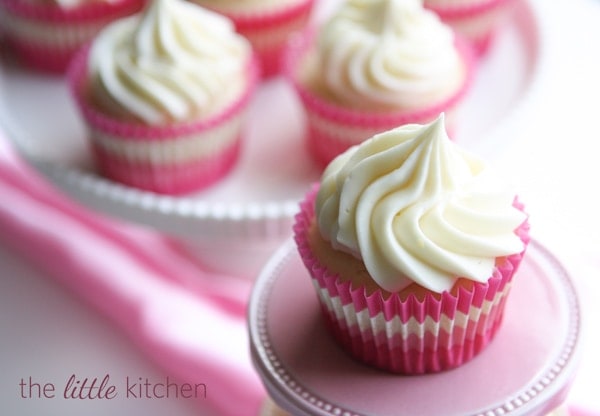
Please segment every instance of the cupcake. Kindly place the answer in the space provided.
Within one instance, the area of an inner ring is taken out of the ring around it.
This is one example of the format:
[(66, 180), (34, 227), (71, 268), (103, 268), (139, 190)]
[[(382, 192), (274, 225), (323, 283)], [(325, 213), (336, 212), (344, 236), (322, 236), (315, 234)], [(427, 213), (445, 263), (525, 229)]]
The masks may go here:
[(245, 114), (259, 75), (257, 64), (248, 41), (235, 32), (233, 25), (227, 18), (184, 0), (152, 0), (144, 12), (112, 23), (99, 34), (90, 47), (82, 51), (74, 60), (69, 70), (69, 82), (80, 111), (88, 127), (91, 145), (100, 172), (110, 179), (133, 187), (164, 194), (183, 194), (199, 190), (223, 178), (236, 163), (242, 139)]
[(0, 24), (7, 45), (23, 65), (42, 71), (60, 74), (64, 73), (71, 59), (78, 49), (89, 42), (104, 26), (115, 20), (135, 13), (141, 10), (145, 0), (0, 0)]
[(493, 339), (502, 322), (503, 313), (513, 280), (529, 241), (528, 221), (522, 205), (496, 174), (479, 159), (463, 151), (447, 137), (443, 114), (429, 124), (409, 124), (378, 134), (338, 156), (326, 169), (319, 184), (308, 193), (295, 220), (294, 235), (300, 255), (316, 289), (327, 327), (344, 350), (359, 361), (380, 369), (407, 375), (440, 372), (460, 366), (477, 356)]
[(473, 63), (471, 51), (433, 12), (424, 9), (420, 0), (348, 0), (320, 26), (307, 31), (290, 42), (285, 62), (286, 73), (297, 94), (306, 113), (307, 125), (307, 141), (309, 153), (323, 167), (339, 154), (376, 133), (388, 130), (402, 124), (430, 122), (442, 112), (446, 113), (450, 123), (471, 82)]
[(515, 0), (424, 0), (425, 7), (435, 12), (446, 23), (472, 43), (474, 49), (479, 56), (484, 55), (488, 50), (494, 35), (506, 19), (509, 10)]
[(223, 14), (233, 21), (239, 33), (245, 36), (251, 43), (261, 63), (263, 76), (268, 77), (280, 74), (281, 57), (291, 34), (304, 28), (309, 21), (315, 0), (190, 0), (202, 6)]

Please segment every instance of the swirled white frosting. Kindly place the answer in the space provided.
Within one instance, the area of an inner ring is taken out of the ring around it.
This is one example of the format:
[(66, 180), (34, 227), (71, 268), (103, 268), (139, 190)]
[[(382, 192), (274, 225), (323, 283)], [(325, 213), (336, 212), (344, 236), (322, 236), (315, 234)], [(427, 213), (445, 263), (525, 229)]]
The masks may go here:
[(421, 0), (348, 0), (323, 26), (318, 36), (315, 68), (323, 86), (334, 99), (357, 107), (407, 109), (418, 108), (447, 99), (464, 82), (466, 67), (455, 45), (453, 32), (433, 13), (423, 8)]
[(336, 249), (349, 253), (363, 261), (370, 275), (379, 286), (391, 292), (399, 291), (413, 282), (438, 293), (451, 289), (458, 277), (484, 283), (491, 276), (497, 257), (521, 252), (525, 246), (515, 232), (527, 216), (513, 205), (515, 194), (477, 158), (459, 149), (447, 136), (442, 115), (435, 121), (426, 125), (411, 124), (377, 135), (337, 157), (324, 172), (316, 203), (317, 224), (321, 234)]
[(152, 0), (142, 14), (114, 22), (102, 31), (95, 40), (90, 51), (89, 66), (89, 75), (93, 98), (100, 102), (108, 102), (119, 107), (119, 112), (124, 112), (148, 124), (162, 124), (211, 114), (219, 110), (243, 89), (247, 78), (245, 74), (251, 52), (248, 42), (234, 31), (232, 23), (227, 19), (190, 2), (182, 0)]

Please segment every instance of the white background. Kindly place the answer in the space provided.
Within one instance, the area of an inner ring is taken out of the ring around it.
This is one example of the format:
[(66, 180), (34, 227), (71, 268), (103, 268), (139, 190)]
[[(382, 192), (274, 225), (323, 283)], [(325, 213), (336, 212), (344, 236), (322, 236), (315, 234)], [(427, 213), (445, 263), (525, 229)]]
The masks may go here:
[[(498, 155), (498, 166), (511, 176), (531, 216), (533, 236), (554, 252), (567, 267), (578, 286), (582, 304), (585, 334), (583, 359), (568, 402), (588, 407), (600, 412), (600, 401), (596, 378), (600, 371), (600, 338), (595, 320), (600, 316), (600, 202), (598, 181), (600, 177), (600, 129), (598, 124), (600, 107), (600, 0), (553, 0), (543, 2), (548, 38), (548, 59), (543, 71), (544, 79), (524, 122), (506, 131), (511, 135), (508, 148)], [(10, 253), (5, 247), (0, 247), (0, 412), (9, 415), (188, 415), (209, 414), (200, 404), (191, 400), (117, 400), (93, 403), (43, 399), (20, 399), (18, 382), (29, 375), (39, 382), (51, 382), (60, 387), (71, 373), (93, 376), (111, 375), (111, 379), (120, 382), (123, 376), (139, 376), (161, 381), (167, 374), (140, 354), (126, 336), (64, 289)], [(210, 380), (198, 380), (210, 386)]]

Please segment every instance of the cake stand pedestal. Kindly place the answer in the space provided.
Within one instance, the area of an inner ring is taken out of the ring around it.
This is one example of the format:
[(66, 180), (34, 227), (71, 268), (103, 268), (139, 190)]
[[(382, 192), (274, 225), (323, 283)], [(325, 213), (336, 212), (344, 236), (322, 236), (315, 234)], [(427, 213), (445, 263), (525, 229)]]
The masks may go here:
[(546, 415), (562, 404), (573, 379), (580, 349), (580, 308), (576, 292), (568, 273), (554, 255), (536, 241), (532, 241), (516, 276), (506, 307), (503, 324), (493, 342), (473, 360), (456, 369), (440, 373), (416, 376), (401, 376), (371, 368), (355, 361), (343, 352), (327, 331), (321, 318), (321, 310), (309, 276), (290, 239), (271, 259), (260, 274), (250, 300), (249, 323), (252, 359), (274, 403), (283, 411), (293, 415), (384, 416), (539, 416)]

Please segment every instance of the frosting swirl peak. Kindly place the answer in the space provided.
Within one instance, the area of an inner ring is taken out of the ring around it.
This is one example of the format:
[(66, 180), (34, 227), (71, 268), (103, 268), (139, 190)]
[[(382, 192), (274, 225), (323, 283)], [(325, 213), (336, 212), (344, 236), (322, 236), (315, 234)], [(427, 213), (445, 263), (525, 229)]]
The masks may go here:
[(460, 277), (484, 283), (491, 276), (496, 258), (521, 252), (525, 246), (514, 230), (525, 221), (527, 215), (513, 206), (515, 196), (483, 162), (458, 148), (447, 136), (442, 115), (432, 123), (425, 125), (410, 124), (377, 135), (337, 157), (324, 172), (316, 203), (317, 224), (322, 235), (335, 248), (349, 253), (362, 260), (371, 276), (380, 287), (391, 292), (399, 291), (413, 282), (436, 292), (448, 291)]
[(349, 0), (324, 24), (317, 41), (318, 68), (323, 71), (322, 82), (334, 97), (357, 106), (412, 109), (443, 100), (452, 94), (464, 80), (466, 68), (454, 44), (454, 33), (432, 12), (424, 8), (420, 0)]
[(251, 54), (251, 48), (245, 39), (236, 33), (232, 23), (222, 16), (185, 0), (151, 0), (144, 13), (114, 22), (102, 31), (92, 45), (89, 63), (92, 96), (100, 102), (109, 100), (107, 107), (116, 106), (120, 113), (124, 112), (148, 124), (162, 124), (173, 121), (180, 121), (199, 116), (205, 116), (217, 111), (243, 88), (245, 73)]

